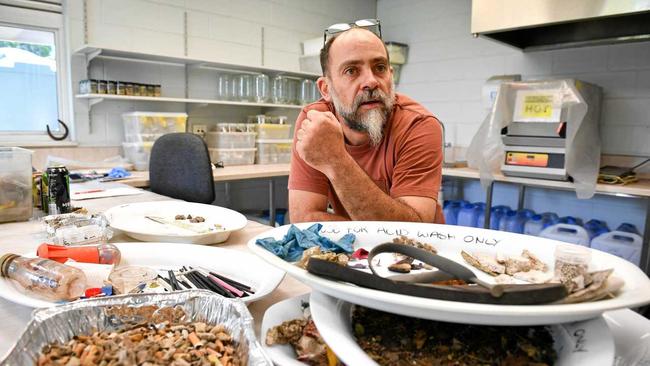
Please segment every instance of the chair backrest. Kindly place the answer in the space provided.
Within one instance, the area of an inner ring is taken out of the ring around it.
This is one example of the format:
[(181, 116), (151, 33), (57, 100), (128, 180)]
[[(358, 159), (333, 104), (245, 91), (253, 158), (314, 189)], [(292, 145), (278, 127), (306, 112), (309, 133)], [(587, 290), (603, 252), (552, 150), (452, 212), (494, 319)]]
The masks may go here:
[(215, 198), (214, 183), (209, 153), (203, 139), (196, 135), (189, 133), (173, 133), (164, 135), (157, 139), (153, 146), (150, 156), (149, 170), (151, 191), (170, 197), (192, 202), (209, 204), (214, 202)]

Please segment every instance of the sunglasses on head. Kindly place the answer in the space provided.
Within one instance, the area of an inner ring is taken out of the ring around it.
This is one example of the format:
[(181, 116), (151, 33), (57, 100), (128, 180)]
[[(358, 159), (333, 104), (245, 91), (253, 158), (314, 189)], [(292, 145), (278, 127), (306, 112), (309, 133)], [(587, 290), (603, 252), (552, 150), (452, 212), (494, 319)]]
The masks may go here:
[(324, 45), (331, 36), (344, 32), (353, 28), (363, 28), (368, 30), (372, 32), (376, 35), (381, 39), (381, 32), (380, 21), (377, 19), (364, 19), (349, 23), (340, 23), (334, 24), (325, 29), (324, 34)]

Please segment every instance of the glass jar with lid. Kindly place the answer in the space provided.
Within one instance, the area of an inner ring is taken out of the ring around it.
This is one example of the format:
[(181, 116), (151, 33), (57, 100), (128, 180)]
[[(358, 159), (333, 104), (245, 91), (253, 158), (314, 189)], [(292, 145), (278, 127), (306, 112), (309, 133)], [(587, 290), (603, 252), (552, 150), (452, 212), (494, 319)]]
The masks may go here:
[(126, 95), (126, 82), (122, 81), (117, 81), (116, 84), (116, 94), (119, 95)]
[(99, 80), (98, 83), (98, 89), (97, 93), (100, 94), (107, 94), (107, 81), (105, 80)]
[(110, 94), (115, 95), (116, 93), (116, 81), (107, 81), (107, 94)]

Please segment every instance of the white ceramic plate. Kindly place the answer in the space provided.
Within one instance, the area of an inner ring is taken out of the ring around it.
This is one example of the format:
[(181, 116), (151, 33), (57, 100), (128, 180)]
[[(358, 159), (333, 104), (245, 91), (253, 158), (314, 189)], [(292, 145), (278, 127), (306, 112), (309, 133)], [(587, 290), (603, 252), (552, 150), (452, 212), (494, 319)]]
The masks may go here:
[[(241, 299), (247, 303), (256, 301), (268, 295), (277, 287), (284, 277), (284, 272), (266, 263), (254, 255), (245, 252), (229, 249), (195, 245), (168, 243), (115, 243), (121, 252), (122, 258), (120, 265), (137, 265), (146, 266), (156, 269), (176, 269), (183, 266), (193, 266), (206, 268), (235, 280), (249, 285), (255, 290), (255, 294)], [(0, 296), (9, 301), (36, 308), (53, 306), (57, 303), (39, 298), (25, 291), (16, 283), (12, 280), (0, 277)], [(28, 253), (23, 256), (35, 257), (35, 253)]]
[[(288, 224), (261, 234), (249, 241), (248, 248), (275, 266), (284, 270), (313, 289), (350, 302), (380, 310), (416, 317), (453, 322), (477, 324), (508, 325), (543, 325), (570, 322), (593, 318), (608, 310), (635, 307), (650, 303), (650, 279), (635, 265), (618, 257), (593, 249), (591, 270), (614, 268), (614, 274), (625, 281), (625, 285), (614, 299), (575, 304), (517, 306), (482, 304), (437, 300), (390, 293), (361, 287), (312, 275), (305, 270), (281, 259), (254, 242), (259, 238), (272, 237), (280, 240), (288, 230)], [(472, 252), (478, 251), (509, 254), (520, 254), (525, 247), (553, 268), (555, 246), (564, 243), (548, 239), (504, 232), (457, 226), (414, 223), (382, 222), (332, 222), (324, 224), (320, 234), (335, 240), (349, 232), (358, 234), (354, 249), (361, 247), (369, 249), (381, 243), (391, 241), (395, 236), (404, 235), (431, 244), (444, 256), (460, 263), (465, 263), (460, 254), (461, 249)], [(486, 281), (493, 281), (491, 276), (474, 269), (478, 277)], [(312, 224), (306, 223), (298, 225), (302, 230)]]
[[(611, 366), (614, 359), (615, 350), (613, 338), (603, 317), (598, 317), (590, 320), (572, 323), (552, 325), (550, 330), (555, 341), (554, 347), (558, 353), (558, 359), (554, 365), (558, 366), (588, 365), (593, 366)], [(310, 305), (312, 316), (317, 327), (324, 340), (345, 364), (358, 366), (378, 366), (358, 345), (351, 330), (351, 317), (353, 304), (318, 292), (312, 292), (310, 299)]]
[[(247, 220), (243, 215), (235, 211), (218, 206), (180, 201), (157, 201), (126, 204), (113, 207), (104, 213), (113, 228), (123, 231), (129, 236), (141, 241), (204, 244), (220, 243), (227, 240), (231, 232), (239, 230), (246, 226)], [(212, 232), (197, 234), (179, 227), (159, 223), (146, 218), (145, 216), (157, 216), (172, 220), (178, 214), (197, 216), (202, 216), (206, 221), (206, 225), (211, 226), (215, 224), (221, 225), (225, 230), (217, 230)]]
[(277, 303), (267, 309), (262, 320), (260, 339), (263, 348), (276, 365), (289, 366), (305, 366), (306, 364), (296, 360), (296, 354), (291, 345), (279, 345), (267, 346), (265, 341), (268, 330), (273, 327), (279, 325), (283, 322), (298, 318), (302, 318), (303, 314), (301, 303), (309, 303), (309, 294), (303, 294)]
[(631, 310), (627, 309), (622, 309), (614, 311), (607, 312), (603, 315), (614, 337), (617, 358), (615, 366), (623, 366), (650, 365), (650, 320)]

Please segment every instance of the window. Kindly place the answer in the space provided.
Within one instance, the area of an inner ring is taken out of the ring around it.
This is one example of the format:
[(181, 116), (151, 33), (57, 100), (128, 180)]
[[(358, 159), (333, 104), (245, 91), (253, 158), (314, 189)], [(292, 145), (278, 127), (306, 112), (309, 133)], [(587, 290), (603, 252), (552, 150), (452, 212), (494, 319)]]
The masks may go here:
[(47, 145), (54, 141), (46, 133), (47, 125), (54, 135), (61, 135), (59, 119), (70, 125), (68, 98), (67, 68), (62, 14), (55, 12), (4, 6), (0, 0), (0, 112), (0, 145)]

